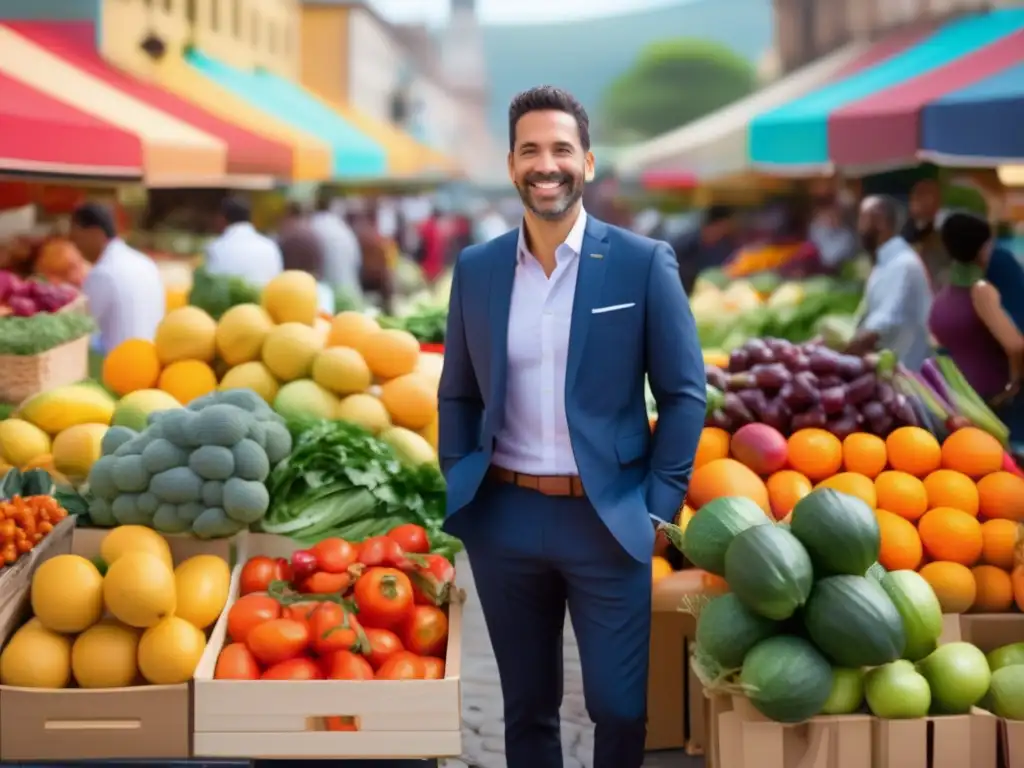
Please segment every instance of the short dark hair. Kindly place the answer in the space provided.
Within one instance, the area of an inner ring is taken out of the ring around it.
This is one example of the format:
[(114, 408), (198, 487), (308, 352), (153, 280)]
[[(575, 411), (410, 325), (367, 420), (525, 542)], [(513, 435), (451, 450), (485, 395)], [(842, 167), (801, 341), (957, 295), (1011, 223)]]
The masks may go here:
[(247, 202), (241, 198), (237, 197), (227, 197), (220, 203), (220, 213), (229, 224), (246, 223), (251, 222), (251, 211)]
[(544, 85), (535, 87), (517, 94), (510, 102), (508, 115), (509, 125), (509, 149), (514, 152), (516, 137), (516, 128), (520, 119), (528, 113), (540, 111), (558, 111), (571, 115), (576, 121), (581, 145), (584, 151), (590, 151), (591, 145), (588, 114), (582, 104), (573, 96), (565, 90), (552, 86)]
[(890, 230), (894, 232), (899, 232), (903, 223), (904, 213), (904, 209), (901, 203), (895, 198), (889, 195), (882, 194), (880, 195), (873, 195), (869, 198), (871, 206), (878, 211), (881, 219)]
[(706, 226), (733, 218), (735, 213), (734, 209), (730, 206), (720, 204), (716, 204), (710, 206), (705, 212), (703, 222)]
[(940, 237), (946, 251), (953, 260), (963, 263), (973, 262), (979, 255), (983, 247), (993, 237), (993, 231), (990, 224), (986, 219), (968, 212), (954, 212), (947, 216), (940, 229)]
[(71, 219), (72, 223), (83, 229), (97, 228), (101, 230), (107, 238), (112, 239), (117, 236), (117, 232), (113, 214), (108, 206), (97, 202), (86, 202), (73, 211)]

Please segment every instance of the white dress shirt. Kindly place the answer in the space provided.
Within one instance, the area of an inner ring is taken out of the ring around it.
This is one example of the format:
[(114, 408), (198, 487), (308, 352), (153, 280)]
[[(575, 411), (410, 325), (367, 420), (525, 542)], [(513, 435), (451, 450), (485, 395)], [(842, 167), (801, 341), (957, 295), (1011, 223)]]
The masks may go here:
[(311, 219), (311, 226), (321, 241), (324, 253), (324, 281), (336, 288), (341, 288), (351, 294), (353, 298), (358, 298), (362, 295), (360, 278), (361, 256), (359, 242), (352, 228), (336, 212), (322, 211), (315, 214)]
[(583, 210), (565, 240), (556, 250), (556, 267), (549, 278), (526, 246), (523, 228), (520, 233), (508, 324), (508, 369), (504, 425), (497, 435), (493, 464), (512, 471), (539, 476), (579, 474), (570, 439), (565, 407), (567, 356), (579, 261), (585, 231), (587, 214)]
[(134, 338), (153, 340), (157, 327), (165, 313), (165, 293), (158, 267), (149, 257), (133, 249), (118, 238), (110, 242), (84, 282), (83, 291), (88, 300), (89, 309), (99, 328), (93, 345), (103, 352), (108, 352), (122, 342)]
[(283, 271), (283, 261), (280, 249), (276, 242), (258, 232), (251, 223), (236, 223), (228, 226), (221, 235), (208, 246), (206, 268), (212, 274), (237, 276), (256, 286), (264, 286)]

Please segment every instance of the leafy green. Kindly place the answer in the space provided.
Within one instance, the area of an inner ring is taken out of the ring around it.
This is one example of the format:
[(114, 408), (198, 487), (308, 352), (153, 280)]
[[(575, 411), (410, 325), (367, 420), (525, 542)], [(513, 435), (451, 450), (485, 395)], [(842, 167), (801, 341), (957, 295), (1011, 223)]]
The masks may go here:
[(408, 331), (422, 343), (435, 344), (442, 344), (446, 333), (447, 313), (447, 307), (434, 305), (422, 305), (414, 310), (411, 314), (401, 318), (389, 317), (378, 318), (381, 326), (387, 328), (395, 328)]
[(259, 303), (261, 293), (259, 288), (236, 276), (211, 274), (203, 265), (194, 271), (192, 288), (189, 295), (189, 304), (204, 310), (214, 319), (218, 319), (230, 308), (240, 304)]
[(81, 312), (65, 312), (61, 313), (41, 313), (28, 317), (0, 317), (0, 355), (12, 355), (25, 356), (36, 355), (91, 334), (96, 330), (96, 324), (88, 314)]

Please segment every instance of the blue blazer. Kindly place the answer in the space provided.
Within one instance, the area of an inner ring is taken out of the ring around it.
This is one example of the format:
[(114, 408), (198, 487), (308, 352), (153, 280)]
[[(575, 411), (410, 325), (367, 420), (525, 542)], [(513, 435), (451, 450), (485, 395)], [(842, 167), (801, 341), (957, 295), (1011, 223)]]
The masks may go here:
[[(668, 244), (648, 239), (588, 217), (580, 260), (570, 327), (565, 398), (567, 420), (575, 459), (586, 495), (609, 530), (631, 556), (645, 562), (652, 554), (654, 530), (650, 517), (671, 522), (682, 504), (705, 416), (705, 378), (702, 353), (674, 254)], [(505, 409), (509, 312), (517, 256), (518, 229), (462, 251), (454, 270), (445, 343), (445, 357), (439, 392), (439, 458), (448, 483), (446, 525), (455, 534), (473, 514), (472, 503), (489, 467), (497, 435), (502, 428)], [(645, 373), (658, 404), (657, 428), (651, 434), (645, 404)], [(593, 308), (634, 303), (626, 310), (593, 314)]]

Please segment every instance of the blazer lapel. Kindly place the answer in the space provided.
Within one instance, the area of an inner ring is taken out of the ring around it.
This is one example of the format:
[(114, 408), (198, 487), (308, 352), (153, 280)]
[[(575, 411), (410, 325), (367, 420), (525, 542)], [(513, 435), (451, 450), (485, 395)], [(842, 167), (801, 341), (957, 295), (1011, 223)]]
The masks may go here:
[(489, 299), (491, 338), (491, 364), (490, 369), (493, 410), (490, 416), (496, 430), (500, 428), (504, 413), (508, 363), (508, 333), (511, 298), (517, 260), (518, 240), (518, 231), (509, 233), (496, 241), (491, 272)]
[(574, 381), (579, 369), (592, 317), (592, 311), (598, 304), (607, 267), (609, 250), (608, 229), (606, 224), (588, 216), (582, 251), (579, 258), (578, 273), (571, 320), (567, 362), (566, 387), (570, 387)]

